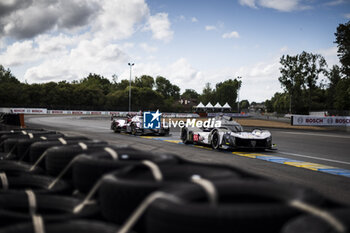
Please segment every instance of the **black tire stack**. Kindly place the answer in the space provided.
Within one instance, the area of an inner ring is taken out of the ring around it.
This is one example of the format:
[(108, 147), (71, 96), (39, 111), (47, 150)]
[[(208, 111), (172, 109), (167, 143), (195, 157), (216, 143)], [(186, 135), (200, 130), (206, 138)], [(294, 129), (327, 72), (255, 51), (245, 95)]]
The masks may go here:
[(304, 187), (271, 181), (234, 167), (191, 162), (171, 154), (154, 153), (120, 145), (110, 145), (105, 142), (82, 137), (70, 136), (57, 132), (35, 129), (25, 130), (14, 129), (0, 132), (0, 205), (0, 233), (29, 232), (37, 233), (33, 218), (32, 201), (30, 201), (28, 190), (35, 196), (35, 214), (40, 215), (43, 222), (46, 233), (71, 232), (107, 232), (117, 232), (153, 194), (160, 192), (164, 195), (147, 203), (142, 214), (130, 226), (129, 232), (150, 233), (238, 233), (259, 232), (277, 233), (306, 232), (341, 232), (342, 227), (346, 230), (350, 222), (350, 208), (333, 202), (315, 192)]

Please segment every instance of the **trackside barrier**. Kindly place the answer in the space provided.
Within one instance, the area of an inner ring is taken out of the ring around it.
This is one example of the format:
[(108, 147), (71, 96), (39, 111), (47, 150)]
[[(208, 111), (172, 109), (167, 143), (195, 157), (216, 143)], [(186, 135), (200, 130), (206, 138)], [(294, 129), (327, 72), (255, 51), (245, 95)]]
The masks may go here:
[[(129, 113), (133, 115), (140, 113), (139, 111), (130, 112), (124, 111), (97, 111), (75, 110), (49, 110), (42, 108), (32, 108), (34, 109), (28, 108), (0, 108), (0, 112), (6, 113), (25, 114), (46, 114), (79, 115), (99, 115), (103, 116), (112, 115), (123, 117), (127, 116), (128, 112)], [(162, 117), (169, 118), (196, 118), (200, 117), (199, 114), (193, 113), (162, 113)]]
[(349, 127), (350, 125), (350, 117), (345, 116), (329, 117), (325, 117), (306, 115), (293, 115), (291, 118), (291, 125), (302, 126), (338, 126)]
[(10, 111), (10, 113), (21, 114), (47, 114), (47, 109), (43, 108), (32, 108), (34, 109), (26, 108), (11, 108)]
[(207, 116), (210, 117), (214, 117), (222, 115), (236, 118), (246, 118), (251, 117), (250, 114), (246, 113), (208, 113)]
[[(48, 114), (63, 114), (82, 115), (113, 115), (117, 116), (124, 117), (129, 113), (133, 115), (135, 114), (139, 114), (141, 112), (137, 112), (117, 111), (90, 111), (70, 110), (47, 110)], [(169, 118), (188, 118), (199, 117), (199, 115), (198, 114), (186, 113), (162, 113), (162, 117)]]

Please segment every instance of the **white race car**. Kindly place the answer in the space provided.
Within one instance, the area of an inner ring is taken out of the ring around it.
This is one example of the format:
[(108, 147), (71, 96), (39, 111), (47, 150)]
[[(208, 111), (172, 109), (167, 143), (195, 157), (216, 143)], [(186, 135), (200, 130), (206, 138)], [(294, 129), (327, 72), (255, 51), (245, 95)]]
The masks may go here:
[(272, 143), (272, 137), (271, 133), (267, 130), (259, 129), (255, 129), (250, 132), (245, 132), (240, 124), (235, 121), (231, 118), (223, 117), (219, 117), (214, 120), (221, 120), (221, 127), (208, 128), (200, 127), (202, 128), (194, 127), (183, 127), (181, 130), (181, 139), (184, 144), (197, 144), (210, 145), (214, 149), (240, 149), (244, 148), (255, 149), (275, 149)]
[(161, 124), (161, 127), (158, 129), (144, 128), (143, 123), (143, 116), (135, 115), (137, 116), (132, 117), (130, 122), (127, 123), (126, 128), (126, 132), (135, 135), (139, 135), (154, 134), (162, 136), (170, 135), (169, 134), (170, 129), (169, 129), (168, 125), (165, 125)]
[(115, 116), (112, 116), (111, 119), (112, 120), (111, 125), (111, 130), (112, 130), (117, 133), (124, 132), (126, 131), (127, 124), (131, 121), (131, 117), (129, 116), (128, 116), (125, 118), (119, 118)]

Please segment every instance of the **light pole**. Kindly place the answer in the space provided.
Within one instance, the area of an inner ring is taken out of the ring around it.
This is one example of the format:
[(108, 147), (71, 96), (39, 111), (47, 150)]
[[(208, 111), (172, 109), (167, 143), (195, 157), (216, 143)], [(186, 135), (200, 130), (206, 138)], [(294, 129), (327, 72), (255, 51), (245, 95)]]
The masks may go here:
[(128, 63), (128, 64), (130, 67), (130, 71), (129, 86), (129, 114), (131, 111), (131, 82), (132, 70), (132, 66), (134, 66), (134, 63)]

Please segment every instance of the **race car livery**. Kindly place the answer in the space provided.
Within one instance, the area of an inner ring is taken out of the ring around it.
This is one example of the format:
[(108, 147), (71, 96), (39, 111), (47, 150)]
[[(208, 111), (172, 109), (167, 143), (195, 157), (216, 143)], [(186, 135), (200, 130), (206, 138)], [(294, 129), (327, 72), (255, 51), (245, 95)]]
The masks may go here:
[(169, 125), (163, 124), (162, 123), (160, 128), (152, 129), (154, 128), (145, 128), (143, 122), (143, 116), (137, 116), (139, 115), (132, 117), (131, 121), (126, 125), (126, 132), (135, 135), (141, 135), (154, 134), (163, 136), (168, 135), (170, 130), (168, 126)]
[(116, 116), (112, 116), (111, 119), (112, 120), (111, 125), (111, 130), (112, 130), (117, 133), (124, 132), (126, 131), (126, 127), (129, 122), (131, 121), (131, 117), (129, 116), (128, 116), (125, 118), (117, 118)]
[(271, 133), (267, 130), (259, 129), (255, 129), (250, 132), (243, 131), (242, 126), (231, 118), (229, 120), (225, 118), (219, 118), (215, 120), (221, 120), (222, 123), (220, 127), (207, 128), (203, 127), (200, 128), (196, 127), (183, 127), (181, 131), (181, 139), (185, 145), (190, 143), (197, 144), (210, 145), (214, 149), (238, 149), (242, 148), (257, 149), (274, 149), (272, 142), (272, 137)]

